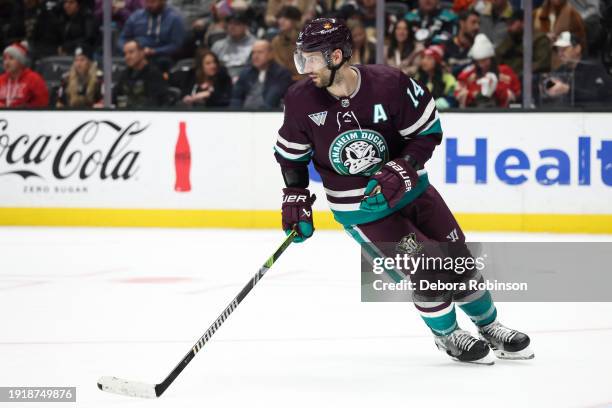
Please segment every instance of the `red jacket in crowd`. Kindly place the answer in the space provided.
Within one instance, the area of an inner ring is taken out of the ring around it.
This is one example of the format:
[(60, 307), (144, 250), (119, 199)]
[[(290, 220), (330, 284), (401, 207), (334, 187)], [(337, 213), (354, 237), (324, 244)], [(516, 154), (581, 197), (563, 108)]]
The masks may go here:
[(41, 76), (29, 68), (25, 68), (16, 80), (11, 79), (8, 72), (3, 73), (0, 77), (0, 107), (47, 107), (49, 104), (49, 93), (45, 82)]
[[(509, 103), (514, 101), (518, 101), (521, 91), (521, 86), (519, 78), (509, 66), (501, 64), (498, 67), (498, 81), (497, 86), (492, 96), (498, 107), (508, 107)], [(458, 76), (458, 86), (455, 93), (458, 98), (461, 91), (467, 89), (468, 92), (466, 97), (465, 106), (474, 106), (477, 97), (481, 91), (481, 85), (477, 82), (479, 78), (476, 65), (474, 64), (466, 67)]]

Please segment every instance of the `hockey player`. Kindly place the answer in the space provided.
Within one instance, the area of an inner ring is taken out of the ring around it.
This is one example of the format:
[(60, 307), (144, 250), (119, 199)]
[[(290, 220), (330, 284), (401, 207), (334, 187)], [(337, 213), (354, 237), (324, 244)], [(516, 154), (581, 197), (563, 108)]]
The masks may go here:
[[(286, 233), (295, 227), (299, 233), (298, 242), (313, 236), (314, 229), (311, 208), (314, 198), (307, 188), (309, 183), (308, 163), (312, 160), (322, 179), (329, 205), (335, 218), (358, 243), (400, 242), (410, 240), (418, 242), (465, 242), (464, 234), (436, 189), (429, 184), (424, 166), (442, 139), (442, 129), (435, 103), (426, 87), (394, 68), (378, 65), (347, 65), (351, 55), (351, 35), (344, 23), (338, 19), (319, 18), (308, 23), (299, 35), (294, 59), (298, 72), (309, 77), (293, 85), (285, 96), (284, 122), (279, 131), (275, 152), (286, 186), (283, 190), (282, 223)], [(485, 364), (493, 364), (492, 348), (498, 358), (515, 359), (533, 359), (528, 335), (503, 326), (496, 320), (497, 312), (489, 291), (455, 293), (417, 290), (414, 294), (414, 302), (423, 319), (434, 335), (436, 346), (457, 361)], [(456, 321), (454, 301), (478, 327), (480, 339), (459, 328)], [(477, 274), (463, 274), (472, 279), (483, 279)]]

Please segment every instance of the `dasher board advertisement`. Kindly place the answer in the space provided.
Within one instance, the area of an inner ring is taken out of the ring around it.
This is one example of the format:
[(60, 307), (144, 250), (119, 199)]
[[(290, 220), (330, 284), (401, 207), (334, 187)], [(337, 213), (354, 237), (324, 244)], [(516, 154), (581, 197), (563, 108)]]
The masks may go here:
[[(70, 211), (60, 217), (71, 226), (70, 219), (86, 209), (93, 225), (131, 225), (130, 220), (152, 210), (162, 211), (139, 221), (134, 225), (192, 226), (277, 227), (283, 181), (273, 154), (273, 147), (282, 119), (282, 113), (210, 112), (116, 112), (103, 111), (69, 112), (47, 111), (43, 112), (5, 112), (0, 119), (0, 223), (35, 225), (37, 212), (46, 211), (47, 224), (62, 225), (62, 220), (48, 221), (62, 210)], [(475, 229), (519, 229), (530, 223), (542, 224), (536, 230), (547, 230), (558, 224), (566, 225), (569, 231), (612, 232), (612, 136), (609, 131), (612, 115), (592, 113), (472, 114), (442, 113), (444, 139), (427, 165), (430, 181), (442, 194), (452, 210)], [(334, 227), (318, 175), (312, 171), (310, 188), (317, 196), (318, 228)], [(113, 223), (114, 216), (122, 221)], [(98, 216), (102, 210), (104, 221)]]

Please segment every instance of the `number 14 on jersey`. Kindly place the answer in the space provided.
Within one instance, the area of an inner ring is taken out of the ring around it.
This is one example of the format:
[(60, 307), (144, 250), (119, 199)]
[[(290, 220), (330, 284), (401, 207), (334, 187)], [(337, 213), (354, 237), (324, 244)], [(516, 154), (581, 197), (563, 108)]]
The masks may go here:
[(410, 78), (413, 88), (412, 92), (409, 85), (406, 90), (407, 94), (409, 95), (412, 101), (415, 108), (419, 106), (419, 102), (418, 98), (423, 95), (424, 95), (424, 91), (422, 87), (412, 78)]

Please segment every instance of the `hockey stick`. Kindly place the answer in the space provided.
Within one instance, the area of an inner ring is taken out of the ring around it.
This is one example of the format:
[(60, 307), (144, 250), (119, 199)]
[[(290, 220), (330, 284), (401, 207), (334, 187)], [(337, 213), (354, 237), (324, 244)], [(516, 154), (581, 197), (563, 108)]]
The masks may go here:
[(161, 383), (155, 385), (125, 380), (115, 377), (104, 376), (99, 379), (97, 385), (100, 390), (123, 395), (144, 398), (153, 398), (160, 397), (201, 349), (235, 309), (293, 241), (297, 234), (294, 229), (286, 238), (276, 251), (264, 264), (234, 299), (230, 303), (208, 329), (192, 348)]

